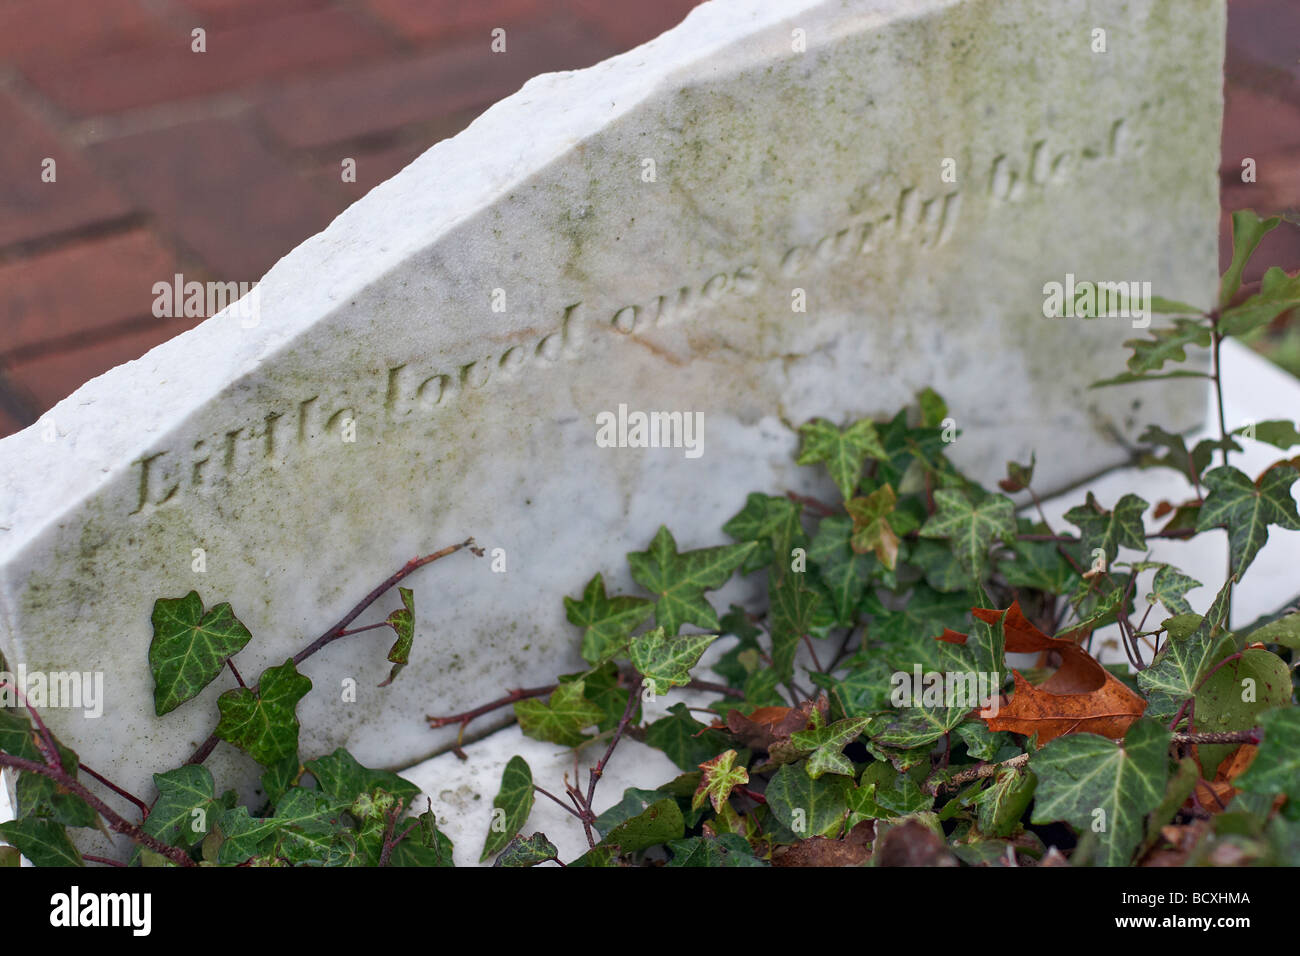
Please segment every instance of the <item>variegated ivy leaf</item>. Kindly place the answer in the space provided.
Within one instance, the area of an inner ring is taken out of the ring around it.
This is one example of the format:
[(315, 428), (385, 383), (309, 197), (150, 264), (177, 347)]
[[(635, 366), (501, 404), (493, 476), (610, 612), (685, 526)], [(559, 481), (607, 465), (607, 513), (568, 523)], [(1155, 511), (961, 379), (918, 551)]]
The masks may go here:
[(728, 750), (713, 759), (700, 764), (701, 778), (698, 786), (692, 798), (692, 810), (699, 810), (707, 803), (711, 804), (716, 813), (722, 813), (733, 789), (749, 783), (749, 775), (744, 766), (734, 766), (738, 753), (734, 750)]
[(673, 687), (690, 683), (690, 671), (698, 662), (704, 650), (717, 638), (716, 634), (697, 634), (674, 637), (667, 636), (663, 627), (658, 627), (632, 640), (630, 655), (634, 667), (653, 688), (656, 695), (665, 694)]
[(512, 705), (521, 730), (525, 735), (538, 740), (553, 742), (569, 747), (577, 746), (587, 739), (583, 729), (596, 725), (602, 720), (603, 712), (598, 705), (585, 698), (583, 679), (560, 684), (552, 693), (547, 704), (535, 699), (518, 700)]
[(522, 757), (516, 755), (510, 759), (504, 768), (499, 792), (494, 800), (492, 817), (480, 862), (484, 861), (511, 843), (527, 821), (534, 802), (534, 786), (530, 767)]
[(215, 732), (217, 736), (243, 749), (264, 766), (269, 766), (298, 751), (299, 724), (296, 713), (297, 702), (313, 687), (310, 679), (298, 673), (291, 658), (281, 665), (266, 669), (262, 674), (256, 691), (245, 688), (231, 689), (217, 699), (221, 717)]
[(1193, 611), (1184, 596), (1189, 590), (1201, 586), (1200, 582), (1170, 565), (1162, 565), (1152, 580), (1152, 591), (1148, 598), (1149, 603), (1160, 602), (1172, 615), (1187, 614)]
[(1085, 505), (1076, 507), (1065, 513), (1065, 519), (1080, 528), (1083, 548), (1089, 555), (1099, 549), (1104, 551), (1108, 567), (1116, 557), (1120, 546), (1140, 550), (1145, 549), (1145, 533), (1142, 516), (1149, 504), (1135, 494), (1126, 494), (1119, 500), (1113, 511), (1108, 511), (1100, 506), (1093, 494), (1089, 491)]
[(953, 489), (939, 489), (934, 492), (934, 499), (937, 509), (920, 530), (919, 535), (926, 538), (946, 538), (950, 540), (954, 555), (968, 574), (977, 578), (981, 576), (987, 564), (990, 545), (996, 537), (1006, 541), (1014, 540), (1017, 532), (1014, 504), (1003, 495), (993, 494), (976, 501), (968, 491)]
[(872, 719), (866, 716), (843, 719), (817, 729), (796, 732), (791, 737), (791, 741), (798, 749), (809, 753), (805, 768), (810, 777), (817, 779), (827, 772), (852, 777), (855, 773), (853, 765), (842, 753), (844, 747), (855, 740), (866, 730)]
[(867, 419), (857, 421), (842, 430), (825, 419), (818, 418), (800, 427), (802, 445), (797, 461), (800, 466), (824, 462), (832, 478), (845, 500), (853, 497), (862, 473), (863, 463), (868, 456), (882, 460), (888, 459), (887, 453), (877, 434), (875, 424)]
[(1233, 578), (1226, 582), (1193, 633), (1181, 639), (1170, 634), (1165, 644), (1150, 666), (1137, 675), (1138, 688), (1148, 697), (1148, 715), (1160, 718), (1172, 717), (1181, 707), (1183, 702), (1194, 695), (1202, 679), (1231, 643), (1230, 637), (1223, 633)]
[(865, 497), (851, 498), (844, 505), (853, 520), (851, 546), (856, 553), (874, 552), (879, 560), (886, 568), (893, 570), (897, 561), (899, 546), (899, 537), (891, 526), (889, 518), (895, 510), (896, 498), (893, 488), (886, 483)]
[(393, 664), (388, 678), (378, 686), (389, 686), (409, 661), (409, 655), (413, 645), (414, 627), (413, 593), (411, 589), (399, 587), (399, 591), (404, 607), (390, 613), (386, 622), (395, 632), (397, 639), (390, 649), (387, 660)]
[(758, 542), (751, 541), (733, 545), (713, 547), (678, 553), (675, 540), (666, 527), (661, 526), (649, 549), (643, 552), (628, 553), (628, 559), (634, 579), (657, 597), (655, 608), (656, 622), (669, 634), (678, 634), (683, 623), (691, 623), (703, 629), (716, 630), (719, 626), (717, 612), (703, 596), (705, 591), (720, 588), (731, 575), (758, 547)]
[(500, 867), (529, 867), (558, 858), (558, 850), (543, 833), (537, 832), (526, 838), (518, 835), (504, 848), (493, 865)]
[(1239, 575), (1245, 572), (1268, 538), (1268, 526), (1272, 524), (1287, 530), (1300, 530), (1300, 518), (1290, 489), (1300, 475), (1293, 467), (1282, 465), (1264, 471), (1257, 484), (1236, 468), (1223, 465), (1205, 474), (1204, 483), (1209, 490), (1197, 521), (1197, 531), (1220, 526), (1227, 528), (1233, 570)]
[(581, 601), (564, 596), (565, 615), (570, 623), (585, 628), (581, 653), (589, 663), (595, 664), (615, 654), (623, 647), (632, 631), (646, 621), (653, 614), (654, 604), (645, 598), (629, 596), (608, 597), (602, 575), (598, 573), (586, 585)]
[(1300, 711), (1292, 706), (1264, 713), (1260, 718), (1263, 735), (1258, 753), (1245, 772), (1234, 782), (1246, 791), (1268, 795), (1286, 794), (1291, 801), (1300, 801)]
[(723, 525), (723, 531), (739, 542), (755, 541), (759, 546), (749, 555), (741, 571), (748, 574), (772, 563), (781, 577), (790, 568), (793, 548), (807, 546), (807, 538), (800, 521), (803, 505), (787, 497), (752, 493), (747, 496), (745, 507)]

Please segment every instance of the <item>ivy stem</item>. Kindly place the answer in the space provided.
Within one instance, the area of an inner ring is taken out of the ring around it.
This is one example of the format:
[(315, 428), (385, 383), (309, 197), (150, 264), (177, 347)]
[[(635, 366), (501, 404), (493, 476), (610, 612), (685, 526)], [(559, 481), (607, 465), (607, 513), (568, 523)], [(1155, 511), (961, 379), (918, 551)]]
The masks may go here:
[(149, 807), (139, 798), (130, 792), (119, 786), (100, 774), (84, 763), (79, 763), (79, 769), (87, 774), (100, 783), (135, 805), (140, 809), (142, 816), (142, 822), (149, 816)]
[(227, 658), (226, 663), (241, 688), (246, 688), (247, 686), (241, 676), (233, 661), (233, 658)]
[(604, 754), (597, 763), (589, 772), (589, 778), (584, 810), (583, 823), (586, 836), (590, 847), (594, 848), (596, 844), (591, 825), (595, 819), (593, 808), (595, 789), (609, 760), (622, 737), (640, 701), (640, 691), (643, 681), (635, 674), (636, 679), (629, 686), (628, 702), (614, 734)]
[(582, 816), (578, 811), (566, 804), (556, 796), (545, 789), (538, 785), (534, 784), (534, 790), (539, 793), (547, 797), (557, 804), (568, 813), (576, 817), (581, 820)]
[(179, 866), (191, 867), (196, 865), (184, 850), (169, 845), (145, 832), (122, 817), (60, 767), (53, 767), (5, 754), (0, 754), (0, 766), (5, 766), (21, 772), (28, 772), (47, 777), (64, 789), (78, 796), (100, 814), (111, 829), (129, 838), (134, 842), (166, 857)]

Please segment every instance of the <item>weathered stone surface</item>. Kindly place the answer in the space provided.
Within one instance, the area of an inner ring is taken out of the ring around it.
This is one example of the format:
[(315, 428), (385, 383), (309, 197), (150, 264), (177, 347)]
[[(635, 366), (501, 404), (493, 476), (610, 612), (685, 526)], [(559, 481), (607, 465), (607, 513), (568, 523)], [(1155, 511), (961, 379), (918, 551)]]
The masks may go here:
[[(448, 745), (455, 728), (431, 734), (421, 716), (462, 710), (514, 686), (540, 683), (575, 664), (576, 639), (559, 602), (598, 570), (625, 586), (623, 552), (642, 548), (665, 520), (684, 549), (722, 542), (718, 529), (752, 491), (807, 487), (793, 464), (794, 427), (810, 418), (890, 413), (926, 384), (945, 393), (962, 434), (953, 456), (986, 481), (1036, 448), (1044, 493), (1101, 470), (1124, 457), (1112, 435), (1148, 419), (1191, 427), (1204, 407), (1194, 385), (1087, 391), (1088, 382), (1122, 368), (1128, 319), (1044, 319), (1043, 284), (1068, 276), (1151, 283), (1156, 294), (1207, 305), (1215, 282), (1222, 0), (1089, 0), (1047, 7), (1033, 0), (850, 2), (827, 0), (732, 0), (707, 4), (658, 40), (583, 72), (540, 77), (367, 196), (266, 274), (257, 324), (229, 311), (83, 387), (30, 429), (0, 442), (0, 650), (30, 670), (104, 672), (103, 716), (51, 709), (47, 719), (95, 769), (148, 794), (150, 773), (182, 761), (216, 724), (215, 689), (156, 720), (146, 659), (153, 599), (198, 590), (207, 605), (229, 600), (255, 637), (237, 659), (246, 678), (287, 659), (407, 559), (473, 535), (486, 549), (504, 549), (506, 573), (461, 553), (413, 576), (418, 633), (410, 667), (387, 689), (384, 632), (336, 643), (303, 666), (316, 685), (300, 706), (304, 757), (346, 746), (369, 765), (402, 766)], [(680, 448), (597, 448), (596, 415), (629, 410), (703, 412), (702, 455)], [(223, 744), (209, 761), (223, 783), (256, 779), (251, 762)], [(1106, 29), (1108, 53), (1092, 52), (1093, 29)], [(343, 679), (357, 680), (358, 701), (342, 701)], [(194, 548), (205, 549), (206, 572), (192, 571)], [(397, 607), (395, 593), (359, 625)]]

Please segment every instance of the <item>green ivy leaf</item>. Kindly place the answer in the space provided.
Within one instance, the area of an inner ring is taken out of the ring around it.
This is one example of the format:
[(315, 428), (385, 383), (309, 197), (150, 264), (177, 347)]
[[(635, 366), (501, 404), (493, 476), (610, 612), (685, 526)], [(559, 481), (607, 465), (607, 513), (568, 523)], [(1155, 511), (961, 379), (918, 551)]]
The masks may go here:
[(1110, 866), (1127, 866), (1143, 836), (1143, 819), (1162, 802), (1168, 776), (1170, 732), (1157, 722), (1143, 717), (1130, 726), (1122, 744), (1090, 733), (1064, 735), (1053, 740), (1031, 756), (1029, 766), (1038, 779), (1032, 819), (1034, 823), (1069, 822), (1083, 832), (1098, 833), (1100, 863)]
[[(1254, 728), (1263, 712), (1289, 705), (1291, 701), (1292, 685), (1289, 667), (1281, 658), (1264, 649), (1246, 648), (1237, 660), (1227, 662), (1207, 677), (1195, 695), (1195, 721), (1197, 731), (1205, 733), (1243, 731)], [(1202, 744), (1196, 748), (1205, 779), (1213, 780), (1218, 766), (1239, 745), (1231, 744), (1214, 745)]]
[(0, 837), (16, 848), (37, 867), (51, 867), (84, 866), (84, 862), (69, 838), (63, 825), (51, 819), (43, 817), (28, 817), (0, 824)]
[(872, 421), (864, 419), (855, 422), (842, 430), (825, 419), (818, 418), (800, 427), (802, 445), (797, 461), (801, 466), (824, 462), (832, 479), (846, 500), (853, 496), (861, 476), (864, 461), (869, 456), (883, 460), (888, 457)]
[(316, 780), (322, 791), (337, 801), (348, 804), (354, 801), (360, 794), (382, 789), (404, 800), (413, 799), (420, 791), (418, 787), (390, 771), (371, 769), (361, 765), (345, 748), (337, 748), (331, 755), (306, 761), (306, 768)]
[[(63, 825), (82, 827), (95, 825), (98, 818), (96, 812), (78, 796), (64, 791), (55, 781), (38, 774), (23, 772), (18, 774), (16, 786), (17, 814), (21, 819), (30, 816), (48, 817)], [(0, 709), (0, 752), (43, 765), (47, 761), (36, 741), (36, 730), (21, 712)], [(63, 770), (74, 778), (78, 776), (79, 761), (77, 755), (55, 738), (55, 743)]]
[(817, 729), (801, 731), (792, 734), (791, 741), (798, 749), (810, 753), (805, 768), (809, 776), (816, 779), (827, 773), (852, 777), (856, 774), (853, 765), (842, 753), (844, 747), (858, 738), (871, 722), (871, 718), (863, 716), (843, 719)]
[(276, 803), (273, 819), (277, 825), (274, 855), (284, 858), (296, 865), (308, 864), (327, 865), (332, 848), (343, 825), (343, 813), (352, 805), (337, 800), (322, 792), (295, 786), (286, 792)]
[(1254, 643), (1276, 644), (1288, 647), (1294, 650), (1300, 649), (1300, 613), (1293, 613), (1266, 624), (1247, 634), (1247, 640)]
[(650, 746), (660, 750), (681, 769), (687, 771), (696, 770), (701, 763), (715, 756), (728, 747), (728, 738), (717, 731), (710, 730), (703, 724), (693, 718), (686, 704), (677, 703), (670, 706), (668, 715), (647, 725), (645, 742)]
[(404, 607), (390, 613), (386, 621), (393, 629), (397, 637), (388, 654), (387, 660), (393, 664), (388, 678), (378, 686), (389, 686), (409, 661), (409, 655), (413, 645), (414, 633), (414, 622), (413, 593), (411, 589), (399, 587), (399, 591)]
[(873, 636), (885, 645), (899, 645), (915, 640), (937, 637), (947, 628), (963, 630), (969, 618), (969, 609), (978, 603), (974, 592), (970, 590), (942, 594), (923, 584), (919, 583), (913, 587), (904, 606), (899, 611), (888, 611), (881, 606), (877, 609), (873, 608)]
[(837, 836), (849, 811), (847, 798), (852, 785), (851, 780), (837, 774), (826, 774), (814, 779), (797, 763), (782, 765), (770, 780), (765, 795), (768, 807), (772, 814), (784, 827), (802, 838), (817, 836)]
[[(1141, 444), (1151, 446), (1151, 451), (1144, 452), (1138, 462), (1141, 468), (1165, 467), (1175, 471), (1181, 475), (1198, 481), (1210, 462), (1215, 451), (1241, 451), (1240, 446), (1230, 439), (1201, 439), (1190, 452), (1182, 436), (1152, 425), (1137, 439)], [(1162, 456), (1156, 455), (1154, 449), (1167, 448), (1167, 453)]]
[(1170, 565), (1164, 565), (1155, 574), (1152, 583), (1152, 592), (1148, 597), (1149, 603), (1161, 602), (1171, 615), (1188, 614), (1193, 612), (1184, 596), (1189, 590), (1201, 586), (1200, 582)]
[(567, 747), (576, 747), (588, 738), (582, 731), (586, 728), (598, 724), (604, 715), (599, 707), (584, 697), (584, 681), (578, 680), (559, 685), (545, 704), (535, 698), (517, 701), (512, 705), (521, 730), (526, 735), (535, 739), (557, 743)]
[(280, 828), (281, 823), (273, 818), (253, 817), (245, 806), (238, 806), (223, 812), (217, 825), (225, 837), (218, 854), (218, 861), (223, 864), (238, 864), (259, 856), (272, 855), (272, 843)]
[(439, 868), (454, 867), (452, 840), (437, 828), (436, 816), (430, 809), (418, 815), (416, 828), (394, 848), (390, 858), (390, 867), (435, 867)]
[(1015, 540), (1007, 544), (1014, 556), (1014, 560), (1001, 560), (997, 567), (1009, 585), (1013, 587), (1039, 590), (1058, 595), (1068, 592), (1079, 580), (1078, 574), (1063, 555), (1056, 542), (1046, 542)]
[(1150, 330), (1150, 339), (1131, 339), (1124, 342), (1125, 346), (1133, 349), (1133, 355), (1126, 361), (1129, 372), (1138, 375), (1144, 375), (1149, 372), (1162, 369), (1166, 361), (1182, 362), (1186, 360), (1185, 347), (1190, 346), (1208, 347), (1212, 340), (1211, 330), (1205, 319), (1178, 318), (1174, 320), (1174, 325)]
[(1225, 583), (1207, 612), (1191, 635), (1182, 640), (1171, 635), (1150, 666), (1137, 675), (1138, 688), (1148, 697), (1148, 716), (1171, 717), (1181, 708), (1183, 701), (1193, 696), (1209, 668), (1220, 658), (1232, 640), (1221, 631), (1227, 616), (1231, 589), (1236, 577)]
[(634, 630), (648, 619), (653, 611), (653, 602), (643, 598), (628, 596), (607, 597), (602, 575), (598, 573), (587, 583), (581, 601), (564, 596), (567, 621), (585, 629), (582, 644), (582, 656), (590, 663), (595, 664), (618, 653)]
[(1235, 784), (1243, 790), (1266, 795), (1286, 794), (1289, 801), (1300, 801), (1300, 709), (1289, 707), (1270, 711), (1259, 717), (1263, 735), (1258, 752), (1246, 771), (1236, 778)]
[(793, 675), (793, 665), (798, 644), (813, 628), (814, 617), (821, 602), (821, 595), (804, 585), (801, 575), (789, 574), (778, 582), (773, 574), (769, 584), (770, 607), (768, 624), (772, 642), (772, 668), (779, 682), (789, 681)]
[(153, 636), (149, 650), (149, 662), (155, 685), (155, 708), (157, 716), (162, 716), (198, 694), (221, 672), (226, 660), (244, 647), (251, 638), (250, 632), (234, 615), (230, 603), (219, 604), (205, 613), (198, 592), (192, 591), (182, 598), (156, 600), (152, 616)]
[(499, 792), (493, 802), (494, 810), (492, 821), (480, 859), (480, 863), (500, 851), (515, 838), (526, 823), (534, 802), (533, 780), (529, 764), (521, 757), (516, 755), (511, 758), (504, 768)]
[(144, 831), (170, 845), (189, 850), (203, 840), (224, 810), (215, 797), (215, 783), (209, 770), (201, 765), (184, 765), (166, 772), (154, 774), (153, 779), (159, 795), (142, 827)]
[(1073, 508), (1063, 516), (1066, 520), (1080, 528), (1083, 549), (1089, 556), (1097, 549), (1104, 550), (1108, 566), (1115, 560), (1120, 546), (1140, 550), (1146, 548), (1145, 531), (1141, 517), (1149, 505), (1145, 500), (1135, 494), (1126, 494), (1119, 500), (1113, 511), (1107, 511), (1100, 506), (1093, 494), (1089, 491), (1085, 505)]
[(1205, 474), (1204, 483), (1209, 490), (1197, 522), (1198, 532), (1215, 527), (1227, 527), (1233, 570), (1239, 575), (1243, 574), (1268, 538), (1268, 526), (1272, 524), (1287, 530), (1300, 530), (1300, 516), (1290, 490), (1300, 473), (1289, 466), (1272, 467), (1262, 475), (1258, 486), (1243, 473), (1230, 466), (1220, 466)]
[(712, 759), (701, 764), (701, 780), (692, 798), (691, 808), (699, 811), (707, 802), (711, 804), (716, 813), (722, 813), (733, 789), (749, 782), (749, 775), (744, 766), (734, 766), (737, 755), (736, 750), (728, 750)]
[(680, 686), (691, 682), (690, 671), (698, 662), (705, 649), (717, 638), (717, 634), (695, 634), (678, 637), (667, 637), (662, 626), (632, 640), (630, 655), (634, 667), (653, 688), (656, 695), (666, 694), (673, 686)]
[(978, 794), (974, 800), (979, 828), (983, 834), (993, 837), (1010, 837), (1020, 826), (1020, 821), (1032, 798), (1038, 781), (1032, 772), (1012, 770), (999, 772), (993, 785)]
[(530, 867), (558, 858), (558, 850), (543, 833), (538, 832), (527, 838), (520, 836), (515, 837), (504, 848), (494, 864), (499, 867)]
[(681, 810), (674, 798), (667, 797), (654, 803), (641, 813), (613, 827), (600, 843), (607, 846), (617, 846), (622, 855), (634, 853), (681, 838), (686, 830)]
[(1245, 335), (1270, 322), (1284, 313), (1300, 305), (1300, 274), (1289, 275), (1280, 268), (1275, 266), (1268, 269), (1262, 278), (1260, 292), (1233, 308), (1225, 310), (1219, 321), (1218, 328), (1222, 334), (1238, 336)]
[(1300, 433), (1293, 422), (1288, 420), (1269, 420), (1248, 425), (1235, 429), (1232, 433), (1270, 444), (1285, 451), (1300, 443)]
[(636, 788), (627, 788), (619, 802), (599, 815), (593, 824), (598, 832), (604, 834), (620, 823), (642, 813), (650, 806), (669, 795), (660, 790), (648, 790)]
[(1280, 224), (1281, 218), (1276, 216), (1261, 220), (1253, 210), (1246, 209), (1234, 212), (1232, 216), (1233, 253), (1229, 267), (1222, 276), (1219, 297), (1219, 309), (1225, 309), (1240, 289), (1243, 272), (1249, 259), (1264, 236)]
[(732, 545), (700, 549), (679, 554), (675, 540), (666, 527), (661, 526), (648, 551), (628, 553), (628, 560), (635, 580), (657, 596), (655, 607), (656, 622), (671, 635), (678, 634), (682, 623), (690, 623), (707, 630), (718, 630), (719, 623), (716, 611), (703, 596), (705, 591), (721, 587), (731, 575), (759, 546), (753, 541)]
[(921, 423), (923, 427), (930, 428), (940, 426), (944, 420), (948, 417), (949, 409), (944, 399), (929, 386), (917, 393), (918, 403), (921, 413)]
[(226, 691), (217, 699), (221, 717), (215, 735), (243, 749), (264, 766), (269, 766), (296, 752), (298, 748), (299, 725), (296, 713), (297, 702), (313, 687), (310, 679), (298, 673), (291, 658), (282, 665), (268, 668), (261, 675), (257, 691), (241, 688)]
[(806, 547), (807, 539), (800, 520), (803, 506), (787, 497), (771, 496), (759, 493), (752, 493), (747, 496), (745, 507), (723, 525), (723, 531), (739, 542), (757, 542), (758, 546), (750, 555), (742, 567), (742, 573), (750, 573), (775, 562), (782, 576), (789, 567), (793, 549), (797, 547)]
[(768, 865), (755, 857), (751, 847), (742, 836), (728, 833), (716, 837), (698, 836), (670, 842), (668, 847), (672, 855), (666, 866), (671, 867), (760, 867)]
[(1017, 532), (1014, 504), (1003, 495), (990, 495), (977, 502), (967, 492), (955, 489), (940, 489), (933, 492), (937, 509), (921, 529), (919, 535), (928, 538), (948, 538), (951, 542), (954, 555), (970, 576), (977, 578), (981, 576), (988, 560), (988, 550), (994, 538), (1010, 541), (1015, 539)]
[(822, 519), (810, 546), (809, 557), (813, 563), (830, 599), (829, 606), (835, 617), (836, 624), (843, 627), (852, 626), (856, 620), (858, 610), (867, 586), (875, 559), (852, 551), (850, 543), (852, 532), (852, 520), (843, 516), (832, 516)]

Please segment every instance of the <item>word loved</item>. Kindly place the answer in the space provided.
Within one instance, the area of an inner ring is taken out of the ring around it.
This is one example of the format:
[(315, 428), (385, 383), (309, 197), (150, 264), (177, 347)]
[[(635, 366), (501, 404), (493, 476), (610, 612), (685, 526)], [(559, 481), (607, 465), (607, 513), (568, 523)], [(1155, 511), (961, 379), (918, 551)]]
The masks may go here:
[(1087, 318), (1132, 318), (1132, 328), (1147, 328), (1150, 324), (1152, 295), (1151, 291), (1152, 283), (1148, 281), (1091, 282), (1086, 280), (1076, 283), (1074, 273), (1067, 273), (1065, 283), (1050, 281), (1043, 285), (1044, 296), (1043, 315), (1048, 318), (1074, 317)]
[(1000, 708), (1001, 675), (997, 673), (922, 671), (920, 664), (915, 664), (912, 672), (899, 671), (891, 675), (891, 702), (896, 708), (915, 707), (982, 707), (980, 717), (996, 717)]
[(35, 708), (82, 709), (86, 718), (99, 718), (103, 712), (103, 672), (59, 672), (27, 671), (25, 664), (19, 663), (16, 673), (0, 670), (0, 708), (17, 708), (27, 704)]
[(605, 410), (596, 415), (597, 431), (594, 443), (601, 448), (682, 448), (687, 459), (699, 458), (703, 452), (703, 412), (658, 412), (628, 411), (627, 404), (619, 404), (617, 414)]
[(154, 284), (151, 290), (155, 297), (152, 307), (152, 314), (159, 318), (184, 317), (209, 317), (229, 308), (231, 313), (239, 317), (243, 328), (253, 328), (260, 323), (260, 293), (255, 282), (200, 282), (196, 280), (185, 281), (182, 274), (176, 273), (171, 283), (161, 281)]
[(148, 936), (151, 931), (151, 894), (146, 892), (123, 893), (81, 893), (78, 886), (73, 885), (68, 893), (56, 893), (51, 898), (50, 925), (61, 928), (92, 927), (131, 927), (134, 936)]

